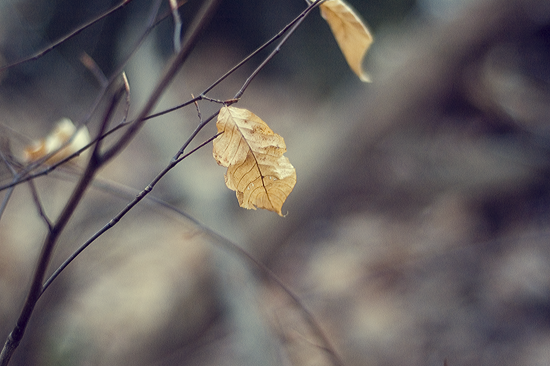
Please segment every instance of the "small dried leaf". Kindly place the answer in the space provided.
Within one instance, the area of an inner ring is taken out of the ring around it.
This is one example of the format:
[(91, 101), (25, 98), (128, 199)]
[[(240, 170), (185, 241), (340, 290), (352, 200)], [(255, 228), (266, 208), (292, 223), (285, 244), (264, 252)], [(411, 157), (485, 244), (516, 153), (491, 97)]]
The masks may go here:
[(249, 209), (263, 208), (277, 213), (282, 216), (282, 206), (286, 199), (293, 189), (296, 182), (296, 171), (287, 158), (282, 155), (286, 152), (286, 146), (282, 137), (272, 131), (264, 121), (250, 111), (233, 107), (223, 107), (220, 111), (217, 122), (218, 133), (224, 132), (214, 140), (213, 156), (220, 165), (228, 168), (225, 177), (226, 186), (235, 191), (238, 200), (241, 207)]
[[(50, 165), (57, 163), (80, 149), (90, 142), (89, 132), (85, 126), (81, 127), (77, 132), (75, 127), (71, 120), (67, 118), (62, 118), (57, 124), (55, 129), (44, 139), (40, 139), (24, 149), (23, 156), (23, 161), (26, 163), (34, 162), (57, 150), (60, 150), (46, 160), (45, 164)], [(75, 133), (76, 134), (68, 145), (60, 149)]]
[(321, 14), (328, 23), (337, 42), (350, 67), (363, 82), (371, 82), (369, 75), (363, 70), (362, 65), (363, 60), (369, 48), (373, 41), (373, 39), (367, 27), (360, 17), (352, 7), (343, 0), (328, 0), (320, 5)]

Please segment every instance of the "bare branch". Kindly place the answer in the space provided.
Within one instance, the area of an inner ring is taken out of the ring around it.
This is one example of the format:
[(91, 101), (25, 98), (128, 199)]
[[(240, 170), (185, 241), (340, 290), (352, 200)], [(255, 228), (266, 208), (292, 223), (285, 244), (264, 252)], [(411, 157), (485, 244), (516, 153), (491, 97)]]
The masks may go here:
[[(168, 166), (160, 173), (155, 178), (151, 183), (136, 195), (132, 201), (128, 203), (126, 207), (122, 210), (98, 231), (84, 243), (63, 262), (45, 282), (42, 291), (43, 293), (51, 284), (72, 261), (99, 237), (112, 228), (134, 207), (140, 202), (153, 190), (156, 183), (181, 161), (208, 144), (220, 134), (217, 134), (199, 145), (188, 153), (175, 160), (172, 160)], [(155, 198), (150, 198), (154, 201), (158, 203), (159, 200)]]
[[(29, 321), (38, 300), (43, 291), (43, 280), (48, 267), (55, 247), (59, 237), (68, 223), (71, 217), (98, 170), (106, 161), (98, 158), (98, 144), (93, 153), (84, 172), (61, 213), (53, 225), (49, 225), (49, 230), (42, 246), (42, 248), (28, 294), (19, 317), (14, 328), (7, 339), (0, 355), (0, 366), (7, 366), (14, 352), (18, 346), (24, 334)], [(120, 99), (122, 93), (115, 93), (105, 114), (104, 121), (110, 120)], [(104, 126), (108, 123), (104, 122)]]
[(50, 219), (48, 217), (44, 209), (39, 197), (38, 192), (35, 185), (33, 180), (29, 180), (28, 183), (31, 193), (32, 196), (39, 215), (43, 220), (48, 228), (48, 232), (52, 230), (52, 223)]
[(10, 64), (0, 67), (0, 72), (18, 65), (31, 61), (35, 60), (46, 54), (54, 49), (64, 42), (80, 33), (84, 30), (113, 13), (122, 8), (133, 0), (123, 0), (121, 3), (108, 10), (70, 33), (42, 50), (36, 53), (29, 57), (20, 60)]
[(273, 37), (268, 41), (253, 52), (227, 72), (206, 89), (199, 96), (204, 97), (205, 95), (234, 72), (242, 66), (257, 54), (266, 48), (282, 36), (291, 28), (298, 22), (311, 12), (312, 9), (316, 7), (320, 4), (326, 0), (316, 0), (313, 4), (309, 5), (306, 9), (291, 22), (287, 25)]
[(192, 25), (183, 42), (183, 47), (164, 74), (148, 99), (146, 104), (141, 111), (135, 121), (121, 137), (118, 142), (103, 154), (102, 159), (109, 160), (115, 155), (119, 153), (134, 137), (144, 124), (148, 115), (154, 107), (172, 80), (192, 51), (203, 29), (210, 20), (220, 0), (210, 0), (204, 4)]

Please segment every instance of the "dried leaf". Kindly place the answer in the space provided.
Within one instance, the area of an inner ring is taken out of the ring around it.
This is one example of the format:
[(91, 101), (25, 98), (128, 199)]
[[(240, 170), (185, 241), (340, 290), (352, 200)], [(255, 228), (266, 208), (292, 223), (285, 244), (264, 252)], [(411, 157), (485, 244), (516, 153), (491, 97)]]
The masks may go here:
[(321, 14), (328, 23), (338, 44), (350, 67), (363, 82), (371, 82), (369, 75), (363, 70), (362, 65), (363, 60), (369, 48), (373, 41), (371, 34), (363, 21), (353, 8), (343, 0), (328, 0), (320, 5)]
[(223, 107), (220, 111), (217, 122), (218, 133), (224, 132), (213, 141), (213, 155), (220, 166), (228, 167), (225, 177), (226, 186), (235, 191), (238, 200), (241, 207), (249, 209), (263, 208), (277, 213), (282, 216), (282, 206), (296, 183), (296, 171), (284, 154), (286, 146), (282, 137), (272, 131), (264, 121), (250, 111), (233, 107)]
[[(34, 162), (57, 150), (56, 153), (46, 160), (45, 164), (50, 165), (57, 163), (80, 149), (90, 142), (89, 132), (85, 126), (81, 127), (77, 132), (75, 126), (71, 120), (67, 118), (62, 118), (57, 124), (55, 129), (44, 139), (36, 141), (30, 146), (26, 147), (23, 152), (23, 161), (26, 163)], [(64, 144), (68, 142), (75, 133), (77, 134), (72, 138), (71, 142), (61, 149)]]

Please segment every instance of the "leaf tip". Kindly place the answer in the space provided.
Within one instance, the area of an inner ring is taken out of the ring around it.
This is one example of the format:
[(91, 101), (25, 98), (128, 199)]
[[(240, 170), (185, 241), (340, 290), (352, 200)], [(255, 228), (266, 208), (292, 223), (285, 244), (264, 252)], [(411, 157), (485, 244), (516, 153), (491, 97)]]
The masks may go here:
[(354, 9), (343, 0), (328, 0), (320, 5), (321, 15), (327, 21), (336, 40), (348, 64), (354, 73), (364, 82), (371, 82), (370, 76), (363, 70), (362, 64), (366, 54), (373, 42), (373, 38), (368, 28), (364, 22)]
[(361, 81), (367, 83), (371, 83), (372, 81), (370, 75), (365, 72), (364, 72), (359, 75), (358, 75)]

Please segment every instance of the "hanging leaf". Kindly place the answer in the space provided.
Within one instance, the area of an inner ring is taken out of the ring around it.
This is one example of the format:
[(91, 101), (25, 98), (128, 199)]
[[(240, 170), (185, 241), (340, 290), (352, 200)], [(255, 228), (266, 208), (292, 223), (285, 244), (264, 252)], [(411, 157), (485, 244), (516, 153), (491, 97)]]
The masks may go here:
[(337, 42), (350, 67), (363, 82), (371, 82), (369, 75), (363, 70), (362, 65), (363, 60), (369, 48), (373, 41), (371, 34), (363, 21), (353, 8), (343, 0), (328, 0), (320, 5), (321, 14), (328, 23)]
[(282, 216), (282, 206), (286, 199), (293, 189), (296, 182), (296, 171), (284, 154), (286, 147), (284, 140), (281, 136), (273, 132), (264, 121), (250, 111), (229, 106), (221, 108), (217, 122), (218, 133), (223, 133), (213, 141), (213, 155), (218, 164), (228, 168), (225, 177), (226, 186), (235, 191), (240, 206), (249, 209), (260, 208), (275, 212)]
[[(33, 162), (43, 158), (56, 150), (57, 152), (45, 161), (45, 165), (52, 165), (64, 159), (88, 144), (90, 141), (90, 137), (87, 127), (83, 126), (77, 131), (75, 126), (71, 120), (66, 117), (57, 122), (55, 129), (45, 138), (34, 142), (33, 144), (25, 148), (23, 152), (23, 162), (28, 163)], [(72, 140), (61, 149), (62, 146), (68, 142), (72, 136)], [(85, 156), (84, 152), (81, 156)]]

